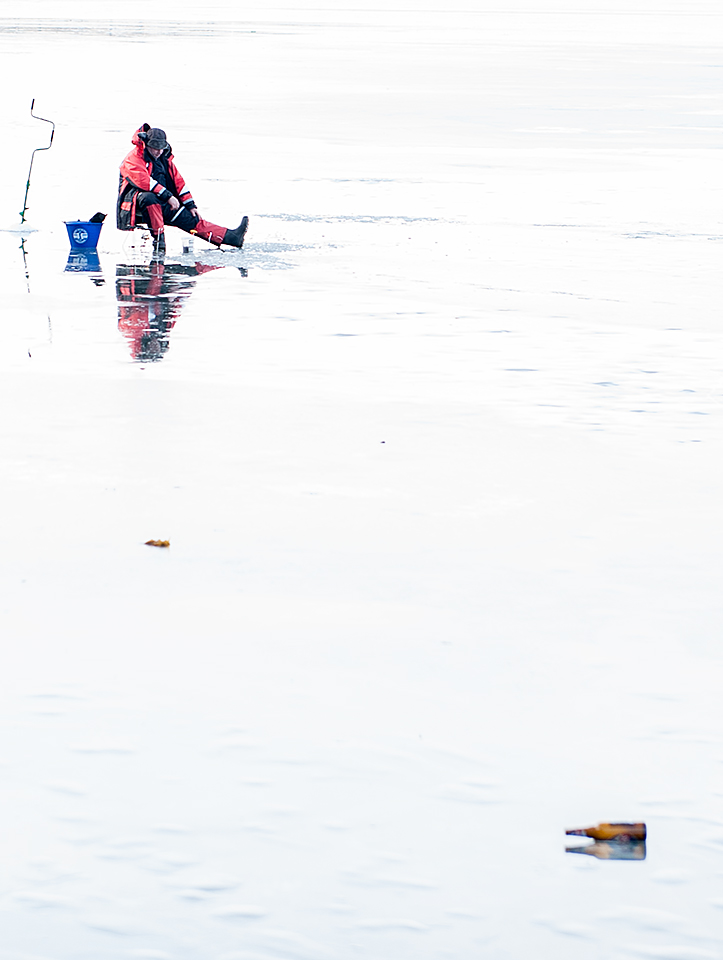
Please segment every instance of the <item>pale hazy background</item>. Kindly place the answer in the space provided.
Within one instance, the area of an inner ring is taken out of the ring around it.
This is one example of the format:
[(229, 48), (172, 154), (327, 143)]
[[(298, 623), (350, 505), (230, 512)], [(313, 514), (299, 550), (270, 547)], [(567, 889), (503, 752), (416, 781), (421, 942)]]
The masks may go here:
[[(519, 4), (284, 5), (0, 2), (0, 76), (3, 80), (0, 227), (17, 225), (32, 147), (47, 143), (47, 126), (29, 117), (29, 106), (58, 125), (52, 150), (36, 155), (28, 203), (27, 278), (18, 235), (1, 231), (0, 415), (1, 537), (0, 956), (4, 960), (523, 960), (722, 959), (723, 727), (721, 716), (721, 147), (723, 20), (718, 4), (548, 3)], [(227, 266), (198, 278), (159, 363), (137, 364), (117, 326), (116, 266), (148, 260), (139, 239), (116, 233), (113, 220), (118, 165), (143, 121), (165, 128), (203, 215), (228, 226), (252, 217), (244, 251), (217, 253), (200, 241), (186, 258), (172, 231), (169, 260)], [(565, 828), (613, 819), (646, 819), (650, 835), (645, 862), (605, 862), (565, 853)], [(69, 246), (63, 222), (99, 211), (109, 214), (98, 245), (104, 285), (64, 270)], [(169, 552), (143, 546), (148, 538), (170, 538)]]

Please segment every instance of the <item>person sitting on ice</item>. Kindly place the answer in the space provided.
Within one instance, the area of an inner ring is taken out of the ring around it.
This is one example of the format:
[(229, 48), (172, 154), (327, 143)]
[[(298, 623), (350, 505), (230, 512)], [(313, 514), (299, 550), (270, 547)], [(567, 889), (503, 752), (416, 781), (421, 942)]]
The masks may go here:
[(154, 253), (165, 252), (165, 224), (171, 225), (220, 247), (224, 243), (238, 248), (242, 248), (248, 225), (248, 217), (244, 216), (236, 229), (229, 229), (212, 223), (200, 217), (194, 200), (174, 162), (171, 148), (162, 129), (151, 127), (145, 122), (132, 137), (133, 148), (121, 164), (117, 210), (117, 225), (119, 230), (131, 230), (140, 225), (149, 225), (154, 243)]

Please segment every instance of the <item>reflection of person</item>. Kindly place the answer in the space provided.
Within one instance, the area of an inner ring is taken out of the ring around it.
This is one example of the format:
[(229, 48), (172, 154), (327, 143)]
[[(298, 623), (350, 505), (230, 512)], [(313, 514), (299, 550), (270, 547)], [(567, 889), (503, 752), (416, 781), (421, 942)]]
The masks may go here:
[(194, 200), (174, 162), (173, 156), (164, 131), (159, 128), (152, 128), (146, 123), (137, 130), (132, 139), (133, 149), (121, 164), (117, 210), (117, 225), (119, 230), (131, 230), (142, 224), (149, 226), (154, 240), (154, 252), (165, 252), (165, 224), (173, 225), (188, 233), (195, 235), (219, 247), (222, 243), (242, 248), (249, 218), (244, 216), (236, 229), (229, 229), (214, 224), (200, 217)]
[(116, 294), (118, 303), (118, 325), (120, 332), (128, 339), (133, 359), (140, 361), (152, 362), (162, 359), (169, 346), (169, 334), (180, 314), (185, 298), (191, 295), (197, 276), (220, 267), (213, 265), (201, 265), (166, 264), (156, 260), (149, 265), (133, 264), (117, 264)]

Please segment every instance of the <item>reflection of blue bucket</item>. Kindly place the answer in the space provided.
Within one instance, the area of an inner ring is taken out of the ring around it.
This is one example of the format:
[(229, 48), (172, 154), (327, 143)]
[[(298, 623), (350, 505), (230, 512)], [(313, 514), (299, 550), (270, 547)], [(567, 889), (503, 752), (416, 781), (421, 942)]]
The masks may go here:
[(71, 250), (64, 272), (101, 272), (101, 267), (98, 253), (95, 249), (91, 250), (87, 249), (83, 252), (76, 250)]
[(72, 249), (87, 250), (94, 250), (97, 245), (102, 225), (102, 223), (76, 220), (78, 221), (65, 221)]

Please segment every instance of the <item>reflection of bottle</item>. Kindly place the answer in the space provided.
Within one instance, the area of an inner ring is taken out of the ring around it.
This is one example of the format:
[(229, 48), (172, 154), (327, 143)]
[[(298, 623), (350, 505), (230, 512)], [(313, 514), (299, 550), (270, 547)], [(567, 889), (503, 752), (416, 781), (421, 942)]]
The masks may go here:
[(634, 841), (620, 841), (598, 842), (583, 846), (574, 846), (566, 847), (566, 852), (583, 854), (606, 860), (646, 860), (646, 845), (644, 841)]
[(645, 823), (601, 823), (593, 827), (567, 830), (565, 835), (588, 837), (600, 841), (616, 840), (621, 842), (642, 841), (646, 839), (647, 832)]

